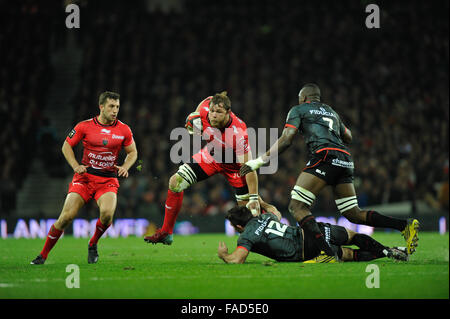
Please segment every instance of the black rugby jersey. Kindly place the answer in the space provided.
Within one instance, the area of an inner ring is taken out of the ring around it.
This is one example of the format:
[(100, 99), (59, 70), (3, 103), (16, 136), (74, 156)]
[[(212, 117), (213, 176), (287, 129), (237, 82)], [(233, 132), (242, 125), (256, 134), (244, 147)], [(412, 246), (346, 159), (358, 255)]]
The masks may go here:
[(320, 102), (309, 102), (308, 102), (292, 107), (287, 116), (286, 122), (285, 126), (297, 128), (304, 137), (310, 154), (313, 154), (324, 148), (334, 148), (345, 151), (349, 154), (347, 147), (345, 146), (341, 137), (345, 130), (345, 126), (338, 115), (330, 106)]
[(257, 253), (278, 261), (302, 261), (303, 237), (300, 228), (286, 225), (279, 222), (274, 214), (270, 213), (266, 213), (251, 219), (247, 224), (244, 231), (240, 235), (237, 242), (238, 247), (242, 247), (249, 251)]

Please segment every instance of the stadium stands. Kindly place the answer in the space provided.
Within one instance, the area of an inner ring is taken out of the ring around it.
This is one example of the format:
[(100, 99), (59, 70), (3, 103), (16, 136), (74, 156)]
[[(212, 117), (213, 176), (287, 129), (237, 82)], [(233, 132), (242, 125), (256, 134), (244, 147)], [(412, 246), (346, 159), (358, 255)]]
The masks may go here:
[[(231, 98), (233, 111), (251, 127), (277, 127), (281, 133), (288, 110), (297, 103), (297, 93), (304, 82), (316, 82), (321, 86), (324, 101), (333, 106), (353, 132), (354, 140), (351, 147), (356, 167), (355, 183), (361, 206), (438, 197), (436, 183), (448, 181), (448, 122), (449, 118), (448, 71), (448, 2), (440, 1), (443, 9), (436, 12), (430, 2), (420, 1), (408, 6), (401, 2), (383, 2), (381, 29), (367, 29), (364, 24), (366, 15), (364, 2), (354, 1), (325, 2), (253, 1), (198, 1), (174, 2), (182, 5), (171, 11), (170, 7), (163, 12), (143, 1), (127, 2), (83, 1), (81, 27), (78, 31), (78, 45), (84, 50), (80, 85), (77, 90), (74, 123), (96, 115), (98, 94), (106, 89), (121, 92), (122, 104), (119, 118), (132, 127), (144, 168), (143, 173), (134, 172), (128, 181), (122, 181), (117, 217), (128, 217), (161, 214), (169, 178), (178, 167), (170, 161), (169, 150), (174, 141), (169, 141), (170, 130), (183, 126), (185, 118), (205, 96), (227, 89)], [(48, 37), (43, 24), (10, 47), (7, 55), (1, 58), (0, 112), (9, 119), (0, 136), (2, 141), (2, 194), (19, 190), (28, 158), (33, 155), (35, 134), (40, 124), (35, 118), (45, 98), (46, 84), (49, 80), (48, 59)], [(286, 212), (290, 191), (305, 160), (306, 148), (300, 140), (281, 156), (277, 175), (260, 175), (260, 194)], [(192, 215), (221, 213), (234, 197), (224, 179), (218, 176), (189, 189), (180, 214)], [(326, 191), (318, 199), (314, 209), (325, 212), (336, 212), (330, 191)], [(30, 19), (23, 19), (5, 32), (6, 38), (20, 33), (15, 28), (29, 28)], [(443, 172), (447, 161), (447, 173)]]

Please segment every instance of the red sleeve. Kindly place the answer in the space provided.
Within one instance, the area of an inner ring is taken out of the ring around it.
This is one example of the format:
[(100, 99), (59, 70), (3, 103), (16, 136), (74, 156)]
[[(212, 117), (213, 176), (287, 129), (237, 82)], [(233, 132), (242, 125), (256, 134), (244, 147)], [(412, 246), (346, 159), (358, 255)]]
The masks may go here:
[(132, 132), (129, 126), (125, 126), (125, 132), (124, 136), (125, 136), (123, 144), (124, 147), (126, 147), (132, 144), (133, 142), (134, 141)]
[(209, 103), (212, 98), (211, 96), (206, 98), (198, 105), (200, 106), (199, 111), (201, 118), (206, 119), (209, 111)]
[(66, 138), (66, 140), (72, 148), (73, 147), (75, 146), (84, 138), (85, 134), (85, 129), (84, 131), (85, 125), (84, 126), (83, 122), (80, 122), (72, 129)]
[(247, 127), (245, 123), (243, 121), (236, 117), (237, 120), (239, 124), (238, 128), (241, 135), (242, 136), (238, 139), (238, 143), (236, 149), (236, 154), (238, 155), (242, 155), (247, 154), (250, 150), (249, 140), (248, 138)]

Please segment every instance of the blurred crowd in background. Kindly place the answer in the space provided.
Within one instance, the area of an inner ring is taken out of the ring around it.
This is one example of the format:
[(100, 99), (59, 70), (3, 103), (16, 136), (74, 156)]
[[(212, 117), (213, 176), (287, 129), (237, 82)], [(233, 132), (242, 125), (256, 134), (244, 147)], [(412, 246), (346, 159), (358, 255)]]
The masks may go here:
[[(116, 217), (163, 216), (169, 177), (179, 169), (169, 156), (171, 146), (176, 142), (169, 139), (171, 129), (184, 126), (185, 117), (207, 96), (226, 90), (232, 101), (232, 111), (253, 128), (278, 128), (280, 135), (289, 109), (298, 103), (297, 95), (303, 83), (314, 82), (321, 86), (323, 102), (332, 106), (352, 131), (354, 142), (349, 146), (355, 162), (355, 185), (360, 206), (406, 201), (424, 200), (435, 209), (448, 210), (449, 91), (448, 86), (448, 1), (439, 1), (442, 10), (436, 10), (436, 2), (381, 2), (381, 29), (368, 29), (365, 24), (367, 1), (235, 1), (132, 1), (78, 1), (81, 11), (81, 28), (76, 30), (76, 44), (83, 49), (83, 62), (79, 75), (81, 80), (73, 100), (74, 113), (73, 124), (98, 114), (98, 95), (105, 90), (120, 92), (121, 98), (120, 119), (131, 127), (143, 165), (141, 173), (132, 168), (130, 178), (121, 181)], [(0, 111), (3, 127), (0, 134), (2, 166), (0, 172), (2, 196), (18, 192), (27, 172), (27, 166), (39, 147), (44, 132), (51, 132), (39, 112), (44, 106), (50, 73), (49, 32), (56, 32), (59, 45), (64, 46), (67, 29), (53, 27), (52, 20), (32, 21), (32, 2), (26, 0), (14, 18), (24, 15), (20, 22), (0, 21), (1, 30), (0, 49)], [(279, 169), (275, 175), (259, 175), (260, 196), (286, 213), (291, 190), (306, 161), (307, 151), (300, 135), (293, 144), (279, 159)], [(181, 215), (209, 215), (222, 213), (235, 204), (233, 190), (219, 174), (186, 190)], [(317, 199), (313, 211), (336, 212), (332, 190), (327, 188)], [(64, 16), (63, 7), (42, 8), (38, 8), (50, 16)], [(56, 150), (60, 149), (64, 137), (60, 135)]]

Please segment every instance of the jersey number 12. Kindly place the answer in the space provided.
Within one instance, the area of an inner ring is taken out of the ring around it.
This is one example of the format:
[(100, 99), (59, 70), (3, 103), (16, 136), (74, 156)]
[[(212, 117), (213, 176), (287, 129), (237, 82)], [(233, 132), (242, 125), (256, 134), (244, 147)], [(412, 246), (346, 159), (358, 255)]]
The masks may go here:
[[(272, 220), (271, 220), (266, 229), (265, 232), (269, 234), (270, 233), (283, 237), (288, 225), (283, 225), (276, 221)], [(273, 229), (274, 224), (276, 229)]]

